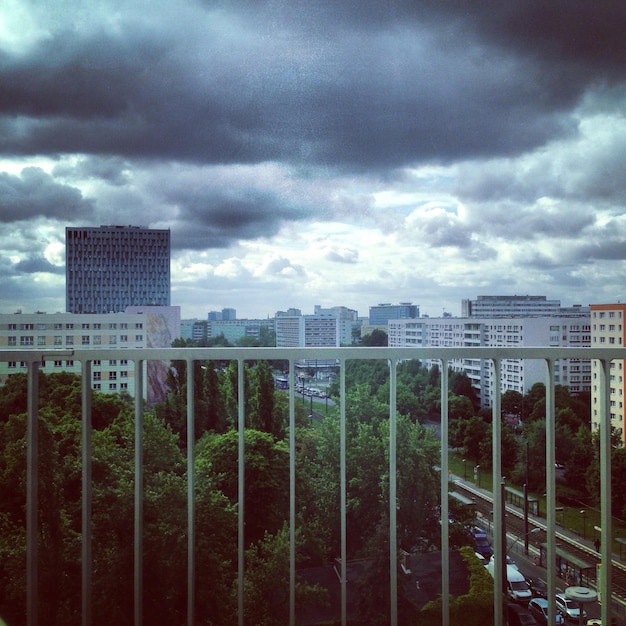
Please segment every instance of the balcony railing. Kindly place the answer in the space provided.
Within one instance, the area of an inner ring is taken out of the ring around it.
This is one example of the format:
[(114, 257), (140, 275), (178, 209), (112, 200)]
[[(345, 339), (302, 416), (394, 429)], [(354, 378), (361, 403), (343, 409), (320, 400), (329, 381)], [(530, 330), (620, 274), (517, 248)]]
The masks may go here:
[[(554, 370), (557, 359), (596, 359), (600, 365), (597, 383), (599, 391), (598, 414), (602, 416), (600, 427), (601, 524), (603, 541), (600, 550), (602, 564), (611, 564), (611, 542), (605, 539), (612, 537), (611, 500), (611, 426), (609, 416), (609, 371), (611, 360), (626, 360), (626, 349), (567, 348), (350, 348), (156, 349), (76, 349), (71, 357), (82, 365), (82, 621), (85, 626), (92, 624), (92, 561), (91, 362), (100, 359), (127, 359), (135, 363), (136, 394), (135, 399), (134, 570), (134, 624), (143, 624), (143, 436), (144, 386), (142, 373), (149, 360), (179, 360), (187, 363), (187, 432), (194, 433), (194, 361), (222, 360), (238, 362), (238, 465), (239, 469), (238, 548), (238, 621), (244, 625), (244, 484), (244, 432), (245, 428), (244, 365), (247, 361), (264, 359), (288, 361), (290, 380), (295, 380), (295, 363), (300, 360), (336, 360), (339, 366), (341, 428), (340, 432), (341, 606), (341, 624), (347, 624), (346, 493), (346, 388), (345, 365), (348, 360), (378, 359), (388, 362), (390, 377), (389, 414), (389, 586), (391, 599), (389, 625), (398, 624), (398, 549), (396, 533), (396, 376), (398, 364), (406, 360), (439, 360), (441, 373), (441, 510), (442, 625), (449, 625), (448, 442), (448, 363), (465, 359), (479, 359), (492, 362), (494, 375), (492, 467), (494, 476), (501, 476), (500, 363), (507, 359), (531, 359), (545, 362), (546, 404), (546, 474), (547, 546), (546, 553), (548, 598), (555, 598), (556, 585), (555, 398)], [(55, 351), (0, 350), (0, 360), (26, 362), (28, 378), (27, 445), (27, 600), (26, 613), (29, 626), (37, 626), (38, 588), (38, 371), (42, 360), (55, 358)], [(295, 391), (293, 384), (289, 391), (289, 450), (290, 454), (289, 543), (290, 548), (289, 605), (290, 624), (296, 624), (296, 595)], [(187, 496), (187, 624), (195, 624), (196, 567), (194, 546), (196, 542), (194, 493), (195, 489), (193, 437), (188, 437), (187, 458), (188, 485)], [(503, 559), (497, 559), (494, 580), (494, 624), (502, 624), (503, 606)], [(503, 528), (503, 496), (498, 481), (493, 481), (494, 528)], [(598, 591), (604, 599), (611, 596), (611, 567), (604, 567)], [(495, 554), (504, 554), (503, 536), (494, 532)], [(602, 623), (609, 623), (609, 602), (602, 604)], [(549, 623), (554, 623), (556, 608), (551, 600)]]

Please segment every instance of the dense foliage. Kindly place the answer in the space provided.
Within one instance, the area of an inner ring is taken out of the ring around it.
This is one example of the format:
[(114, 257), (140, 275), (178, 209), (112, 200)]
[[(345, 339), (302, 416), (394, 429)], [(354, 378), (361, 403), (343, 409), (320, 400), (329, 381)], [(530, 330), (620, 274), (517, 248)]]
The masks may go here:
[[(197, 623), (229, 624), (237, 622), (237, 562), (239, 378), (235, 361), (194, 363), (195, 413), (193, 440), (195, 449), (197, 546)], [(243, 374), (245, 389), (245, 601), (246, 623), (277, 625), (287, 622), (289, 578), (288, 532), (290, 479), (288, 395), (275, 389), (270, 364), (260, 362), (247, 364)], [(80, 623), (81, 503), (81, 379), (71, 374), (40, 375), (39, 446), (39, 581), (41, 623), (66, 626)], [(379, 582), (387, 578), (389, 543), (389, 372), (386, 360), (346, 363), (346, 492), (348, 559), (362, 559), (369, 565), (355, 587), (360, 624), (385, 623), (389, 605), (389, 586)], [(187, 363), (172, 362), (167, 402), (144, 410), (144, 616), (148, 624), (184, 624), (186, 608), (187, 526)], [(133, 612), (134, 403), (130, 397), (92, 393), (93, 530), (93, 624), (131, 624)], [(399, 545), (408, 552), (438, 549), (439, 447), (435, 428), (423, 425), (440, 419), (440, 372), (412, 361), (399, 365), (397, 393), (397, 533)], [(295, 478), (298, 572), (331, 563), (341, 552), (340, 451), (341, 423), (337, 406), (333, 404), (328, 416), (312, 427), (306, 408), (296, 402), (296, 443)], [(26, 377), (12, 376), (0, 391), (0, 574), (0, 615), (13, 626), (25, 624)], [(510, 472), (541, 488), (544, 479), (545, 439), (545, 390), (536, 385), (526, 396), (503, 395), (503, 457)], [(598, 443), (589, 431), (588, 398), (571, 396), (565, 387), (557, 392), (557, 457), (565, 466), (563, 489), (572, 497), (595, 498), (598, 479)], [(450, 371), (450, 429), (453, 442), (470, 461), (488, 466), (490, 460), (491, 416), (480, 411), (467, 377)], [(297, 610), (326, 602), (325, 592), (297, 576)], [(626, 462), (623, 449), (615, 447), (613, 465), (615, 485), (623, 484)], [(616, 513), (625, 512), (624, 489), (615, 488)], [(462, 531), (450, 534), (452, 543), (461, 546), (468, 540)], [(410, 606), (399, 603), (408, 620), (417, 617)]]

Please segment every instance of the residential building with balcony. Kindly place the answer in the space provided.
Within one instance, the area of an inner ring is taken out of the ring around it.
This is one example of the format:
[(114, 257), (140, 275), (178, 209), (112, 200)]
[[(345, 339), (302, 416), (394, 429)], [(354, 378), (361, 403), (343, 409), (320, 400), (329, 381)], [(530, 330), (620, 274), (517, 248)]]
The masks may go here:
[[(626, 343), (626, 304), (618, 303), (611, 304), (591, 304), (591, 347), (623, 347)], [(622, 442), (626, 445), (626, 438), (624, 424), (624, 405), (626, 393), (626, 386), (623, 379), (626, 374), (626, 360), (615, 360), (610, 363), (608, 408), (612, 425), (620, 436)], [(600, 374), (600, 364), (594, 360), (591, 367), (592, 379), (591, 397), (592, 401), (591, 422), (592, 428), (597, 431), (601, 422), (600, 408), (601, 404), (599, 380)]]
[[(389, 347), (445, 347), (449, 348), (468, 347), (582, 347), (590, 345), (589, 315), (582, 308), (579, 317), (555, 317), (429, 318), (390, 320), (388, 327)], [(515, 359), (506, 359), (501, 362), (501, 393), (510, 390), (524, 394), (537, 382), (545, 378), (544, 364), (536, 360), (522, 361)], [(494, 374), (491, 363), (479, 360), (466, 358), (462, 360), (451, 360), (450, 365), (453, 369), (466, 373), (477, 393), (483, 407), (491, 406), (493, 394)], [(573, 394), (591, 390), (591, 365), (588, 360), (572, 359), (561, 359), (555, 365), (555, 382), (568, 387)], [(426, 361), (425, 366), (432, 366), (439, 361)]]

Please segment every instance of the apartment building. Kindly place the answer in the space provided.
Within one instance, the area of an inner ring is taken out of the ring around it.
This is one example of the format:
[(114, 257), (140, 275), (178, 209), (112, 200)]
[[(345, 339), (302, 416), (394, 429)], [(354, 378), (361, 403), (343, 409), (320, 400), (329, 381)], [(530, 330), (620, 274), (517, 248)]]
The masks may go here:
[[(35, 350), (41, 353), (43, 358), (41, 369), (45, 374), (64, 371), (82, 375), (80, 367), (72, 358), (75, 351), (84, 349), (169, 348), (173, 339), (180, 334), (180, 307), (149, 307), (118, 313), (100, 314), (47, 313), (39, 312), (30, 314), (26, 313), (0, 314), (0, 347), (19, 350)], [(135, 392), (135, 368), (133, 362), (125, 359), (101, 359), (92, 362), (91, 386), (93, 390), (105, 393)], [(150, 402), (155, 402), (164, 398), (167, 366), (157, 361), (149, 361), (144, 380), (146, 399)], [(11, 376), (26, 371), (26, 363), (15, 360), (0, 363), (0, 386)]]
[(548, 300), (545, 296), (527, 295), (523, 296), (517, 295), (483, 295), (477, 297), (476, 300), (463, 299), (461, 317), (479, 317), (483, 318), (500, 317), (524, 317), (561, 315), (561, 310), (560, 300)]
[[(589, 316), (587, 310), (581, 308), (579, 317), (551, 317), (429, 318), (390, 320), (388, 327), (389, 346), (440, 347), (532, 347), (590, 346)], [(525, 394), (535, 382), (545, 382), (545, 366), (542, 361), (528, 360), (503, 360), (501, 364), (501, 392), (510, 390)], [(482, 361), (478, 359), (459, 359), (449, 363), (455, 370), (465, 372), (476, 390), (482, 406), (489, 407), (493, 396), (493, 374), (491, 361)], [(567, 385), (572, 393), (591, 390), (591, 366), (589, 360), (562, 359), (555, 366), (555, 384)], [(436, 363), (425, 362), (426, 367)]]
[(73, 313), (99, 313), (124, 312), (128, 306), (170, 306), (170, 231), (127, 226), (102, 226), (98, 227), (66, 227), (66, 311)]
[[(591, 347), (623, 347), (626, 343), (625, 325), (626, 313), (626, 304), (616, 303), (618, 304), (591, 304)], [(624, 424), (624, 405), (626, 390), (624, 383), (626, 360), (615, 360), (610, 363), (609, 382), (609, 408), (612, 425), (621, 436), (622, 442), (626, 443)], [(592, 429), (599, 429), (600, 417), (598, 410), (600, 400), (598, 383), (599, 373), (599, 365), (598, 361), (592, 361), (591, 367), (592, 379), (591, 398), (592, 402), (591, 421)]]

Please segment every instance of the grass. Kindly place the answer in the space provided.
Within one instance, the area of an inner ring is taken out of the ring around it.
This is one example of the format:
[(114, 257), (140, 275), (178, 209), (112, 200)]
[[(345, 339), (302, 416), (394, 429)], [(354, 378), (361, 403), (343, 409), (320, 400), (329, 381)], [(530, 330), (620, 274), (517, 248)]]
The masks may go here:
[[(557, 525), (567, 529), (588, 540), (593, 541), (599, 534), (595, 527), (600, 527), (600, 511), (596, 509), (582, 505), (576, 507), (564, 506), (557, 500), (557, 510), (556, 521)], [(482, 489), (493, 492), (493, 476), (490, 468), (479, 469), (479, 485), (474, 479), (474, 463), (468, 460), (464, 462), (462, 457), (456, 452), (450, 452), (448, 461), (450, 471), (456, 475), (478, 485)], [(618, 537), (626, 538), (626, 524), (621, 520), (613, 518), (613, 539), (612, 552), (621, 554), (620, 548), (624, 550), (626, 549), (614, 540)], [(528, 493), (529, 495), (538, 498), (540, 515), (545, 518), (546, 510), (546, 499), (543, 494)], [(523, 486), (511, 483), (506, 483), (522, 492)], [(584, 509), (585, 513), (581, 513)]]

